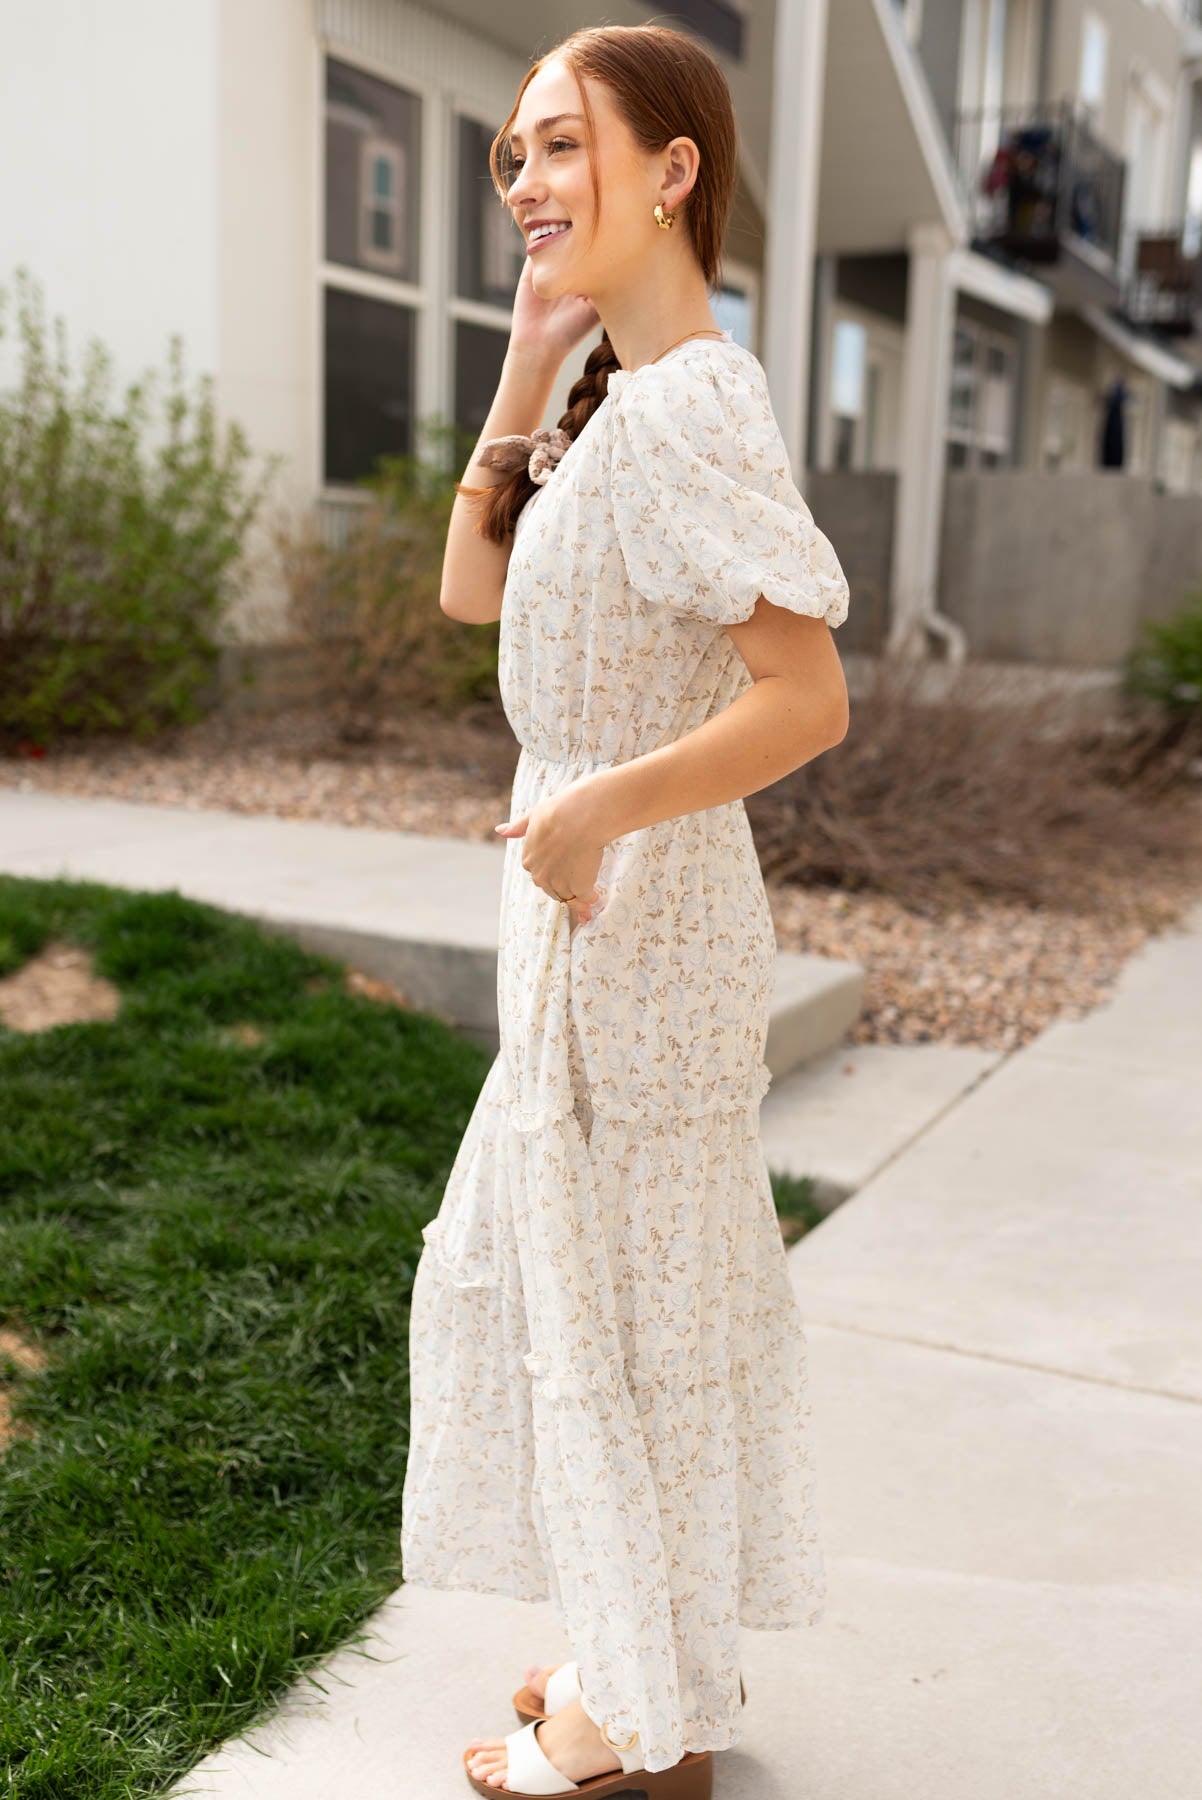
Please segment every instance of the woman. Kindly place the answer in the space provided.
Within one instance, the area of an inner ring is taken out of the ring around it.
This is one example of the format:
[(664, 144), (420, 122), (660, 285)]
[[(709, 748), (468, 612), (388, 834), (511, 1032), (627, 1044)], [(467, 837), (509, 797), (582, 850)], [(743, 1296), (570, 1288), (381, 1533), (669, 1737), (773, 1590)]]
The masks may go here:
[[(411, 1315), (412, 1423), (401, 1532), (407, 1582), (555, 1602), (575, 1660), (534, 1670), (514, 1702), (529, 1723), (507, 1737), (472, 1740), (464, 1764), (478, 1792), (612, 1794), (638, 1784), (654, 1800), (699, 1800), (711, 1792), (712, 1754), (740, 1737), (739, 1629), (816, 1623), (825, 1586), (814, 1506), (804, 1341), (758, 1132), (776, 941), (743, 799), (842, 739), (847, 693), (829, 629), (847, 614), (847, 581), (793, 482), (759, 362), (715, 324), (709, 303), (736, 175), (736, 132), (727, 82), (713, 58), (687, 34), (650, 26), (579, 31), (534, 65), (491, 152), (492, 177), (528, 243), (500, 385), (450, 520), (440, 604), (460, 621), (501, 620), (500, 677), (506, 713), (521, 744), (506, 835), (498, 987), (501, 1048), (483, 1086), (417, 1269)], [(556, 431), (539, 427), (561, 362), (602, 321)]]

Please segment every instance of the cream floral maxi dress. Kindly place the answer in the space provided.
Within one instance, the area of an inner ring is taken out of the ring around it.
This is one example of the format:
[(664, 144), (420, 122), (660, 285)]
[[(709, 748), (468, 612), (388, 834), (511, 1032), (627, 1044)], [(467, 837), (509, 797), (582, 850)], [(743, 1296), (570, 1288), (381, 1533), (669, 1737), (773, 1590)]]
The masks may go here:
[[(730, 1747), (740, 1734), (738, 1626), (774, 1629), (818, 1622), (826, 1584), (815, 1506), (805, 1343), (758, 1131), (775, 952), (774, 926), (742, 799), (629, 832), (605, 848), (599, 874), (604, 903), (580, 924), (522, 869), (522, 838), (505, 842), (498, 976), (500, 1050), (485, 1079), (417, 1267), (411, 1310), (411, 1434), (400, 1535), (407, 1583), (554, 1602), (580, 1668), (585, 1712), (619, 1739), (638, 1729), (649, 1772), (670, 1766), (685, 1752)], [(625, 762), (676, 739), (723, 709), (753, 681), (723, 624), (749, 619), (758, 598), (841, 624), (849, 593), (838, 559), (794, 485), (760, 362), (728, 334), (687, 340), (656, 362), (610, 374), (607, 396), (517, 519), (499, 632), (504, 709), (521, 745), (509, 817), (602, 767)]]

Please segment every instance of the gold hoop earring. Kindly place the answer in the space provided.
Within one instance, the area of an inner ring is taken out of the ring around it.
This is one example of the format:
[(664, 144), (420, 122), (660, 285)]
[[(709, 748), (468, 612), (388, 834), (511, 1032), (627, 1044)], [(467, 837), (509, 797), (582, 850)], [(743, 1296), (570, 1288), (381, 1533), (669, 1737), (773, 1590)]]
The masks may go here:
[(665, 212), (662, 203), (657, 203), (654, 209), (654, 215), (658, 224), (661, 228), (668, 229), (674, 224), (675, 214)]

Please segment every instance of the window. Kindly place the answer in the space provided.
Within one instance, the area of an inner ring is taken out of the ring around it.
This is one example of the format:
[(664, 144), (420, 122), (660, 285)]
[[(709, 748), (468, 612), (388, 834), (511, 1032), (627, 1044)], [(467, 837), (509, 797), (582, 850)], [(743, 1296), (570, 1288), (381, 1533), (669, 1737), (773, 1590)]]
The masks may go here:
[(1150, 452), (1153, 412), (1152, 385), (1150, 381), (1128, 377), (1125, 413), (1125, 469), (1132, 475), (1150, 475), (1152, 461)]
[(655, 14), (656, 19), (670, 24), (676, 19), (692, 27), (697, 34), (734, 59), (742, 60), (744, 53), (744, 7), (735, 0), (676, 0), (673, 4)]
[(456, 293), (462, 298), (511, 309), (525, 258), (525, 243), (508, 207), (498, 198), (489, 169), (488, 154), (496, 129), (461, 114), (457, 120), (457, 187), (458, 191)]
[(1089, 396), (1082, 386), (1060, 377), (1053, 377), (1048, 390), (1043, 459), (1045, 468), (1061, 470), (1081, 470), (1091, 466), (1093, 459), (1087, 440), (1090, 410)]
[(452, 295), (449, 300), (455, 425), (474, 440), (482, 429), (496, 391), (509, 338), (513, 301), (526, 256), (525, 241), (507, 206), (498, 198), (489, 167), (489, 149), (499, 126), (460, 112), (454, 120), (456, 217), (454, 232), (455, 265)]
[(1165, 422), (1160, 459), (1160, 478), (1171, 492), (1190, 493), (1194, 478), (1193, 472), (1198, 436), (1197, 425), (1179, 418), (1169, 418)]
[(1078, 88), (1078, 95), (1083, 107), (1095, 115), (1104, 103), (1108, 46), (1108, 28), (1105, 22), (1095, 14), (1087, 14), (1083, 20)]
[(416, 396), (416, 341), (421, 261), (419, 200), (422, 103), (420, 96), (334, 58), (326, 58), (324, 282), (323, 287), (324, 406), (323, 479), (327, 485), (353, 485), (372, 473), (380, 455), (413, 455)]
[(402, 270), (402, 248), (404, 147), (366, 136), (361, 143), (362, 168), (360, 182), (363, 205), (360, 217), (359, 261), (361, 266), (379, 268), (399, 275)]
[(728, 275), (719, 289), (709, 291), (710, 307), (716, 322), (723, 330), (730, 330), (735, 342), (754, 352), (756, 337), (756, 293), (754, 280)]
[(971, 320), (960, 320), (955, 329), (947, 430), (947, 466), (951, 468), (996, 468), (1010, 465), (1013, 459), (1013, 430), (1016, 347), (1014, 341)]
[(849, 469), (855, 465), (855, 449), (858, 425), (864, 410), (867, 343), (867, 331), (863, 325), (851, 319), (839, 319), (834, 324), (831, 372), (831, 406), (834, 424), (833, 463), (836, 469)]
[(372, 472), (378, 456), (413, 454), (413, 420), (415, 321), (414, 310), (326, 285), (324, 297), (325, 431), (324, 480), (330, 484), (353, 483)]
[(455, 390), (454, 413), (456, 424), (475, 439), (482, 431), (499, 383), (509, 333), (464, 321), (457, 321), (454, 328)]
[(325, 253), (328, 262), (387, 273), (412, 284), (419, 280), (421, 99), (402, 88), (329, 57), (326, 88)]

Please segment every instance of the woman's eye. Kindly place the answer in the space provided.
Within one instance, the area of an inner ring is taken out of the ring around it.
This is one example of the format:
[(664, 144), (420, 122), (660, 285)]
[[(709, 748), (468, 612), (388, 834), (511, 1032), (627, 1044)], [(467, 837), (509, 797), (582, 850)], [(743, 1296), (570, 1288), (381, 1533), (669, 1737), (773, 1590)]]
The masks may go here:
[[(570, 141), (559, 139), (549, 141), (548, 152), (553, 152), (558, 147), (569, 149), (573, 147)], [(512, 172), (516, 176), (524, 165), (524, 158), (514, 158), (511, 163)]]

